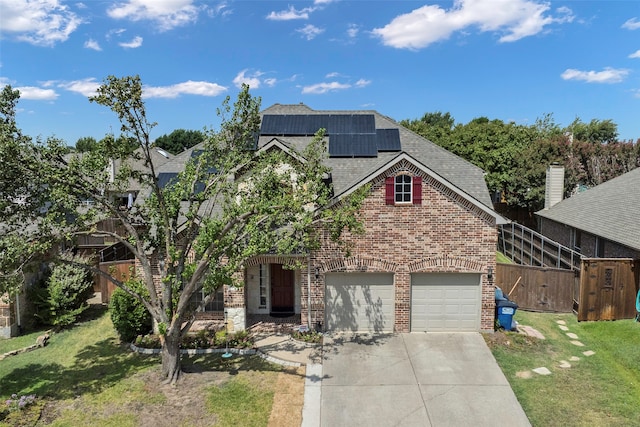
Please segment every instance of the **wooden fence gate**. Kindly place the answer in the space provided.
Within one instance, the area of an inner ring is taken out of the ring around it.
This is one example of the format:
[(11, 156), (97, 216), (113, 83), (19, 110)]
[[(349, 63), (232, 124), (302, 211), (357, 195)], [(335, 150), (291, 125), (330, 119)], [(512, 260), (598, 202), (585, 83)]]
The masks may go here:
[(522, 309), (547, 312), (573, 312), (574, 289), (577, 283), (576, 274), (571, 270), (543, 267), (538, 267), (523, 265), (497, 263), (495, 284), (500, 287), (504, 293)]
[[(116, 279), (122, 281), (127, 280), (134, 272), (135, 260), (122, 260), (124, 261), (103, 262), (99, 264), (99, 269), (110, 274)], [(112, 282), (108, 280), (102, 275), (98, 275), (100, 283), (102, 304), (108, 304), (111, 296), (116, 287)]]
[(582, 264), (580, 284), (580, 297), (577, 317), (579, 321), (611, 320), (635, 318), (636, 313), (635, 304), (638, 288), (640, 260), (624, 259), (613, 259), (591, 258), (582, 260)]

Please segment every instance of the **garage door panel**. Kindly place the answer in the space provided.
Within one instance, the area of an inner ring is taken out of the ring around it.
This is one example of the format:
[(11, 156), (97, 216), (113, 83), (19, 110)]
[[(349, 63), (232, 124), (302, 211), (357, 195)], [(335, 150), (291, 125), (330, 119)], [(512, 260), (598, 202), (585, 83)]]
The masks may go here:
[(394, 308), (395, 299), (392, 274), (354, 273), (330, 273), (325, 276), (325, 319), (327, 329), (333, 331), (378, 332), (393, 332)]
[(434, 273), (412, 274), (411, 319), (411, 331), (479, 331), (480, 317), (480, 274)]

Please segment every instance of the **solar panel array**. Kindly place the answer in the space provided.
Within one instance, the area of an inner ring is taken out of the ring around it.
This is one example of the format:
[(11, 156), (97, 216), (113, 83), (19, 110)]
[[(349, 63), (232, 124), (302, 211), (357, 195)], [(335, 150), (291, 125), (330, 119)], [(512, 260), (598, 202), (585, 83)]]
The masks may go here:
[(296, 115), (263, 115), (260, 135), (285, 136), (313, 136), (320, 128), (325, 129), (329, 140), (329, 156), (334, 157), (376, 157), (379, 151), (401, 151), (399, 129), (375, 129), (375, 116), (371, 114), (320, 114)]

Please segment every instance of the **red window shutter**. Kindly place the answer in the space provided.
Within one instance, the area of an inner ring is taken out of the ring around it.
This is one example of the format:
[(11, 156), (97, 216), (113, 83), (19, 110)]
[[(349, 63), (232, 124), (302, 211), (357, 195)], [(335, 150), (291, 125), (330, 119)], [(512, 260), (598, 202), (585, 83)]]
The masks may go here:
[(418, 176), (414, 176), (413, 179), (412, 197), (414, 206), (415, 205), (421, 205), (422, 203), (422, 177)]
[(387, 177), (385, 180), (385, 189), (386, 187), (385, 201), (386, 205), (394, 205), (395, 203), (395, 196), (394, 191), (395, 177)]

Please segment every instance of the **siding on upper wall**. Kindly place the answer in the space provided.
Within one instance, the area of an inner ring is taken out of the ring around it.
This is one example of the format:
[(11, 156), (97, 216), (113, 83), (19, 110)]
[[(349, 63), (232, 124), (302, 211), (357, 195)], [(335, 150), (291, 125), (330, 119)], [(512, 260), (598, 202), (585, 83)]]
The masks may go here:
[[(571, 227), (546, 218), (540, 218), (540, 233), (546, 237), (572, 249), (571, 235), (573, 228)], [(623, 245), (604, 239), (604, 250), (600, 257), (603, 258), (625, 258), (640, 259), (640, 252)], [(593, 234), (585, 232), (581, 232), (580, 252), (584, 256), (589, 258), (596, 257), (598, 240), (602, 239)]]

